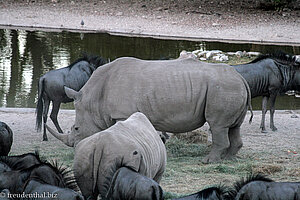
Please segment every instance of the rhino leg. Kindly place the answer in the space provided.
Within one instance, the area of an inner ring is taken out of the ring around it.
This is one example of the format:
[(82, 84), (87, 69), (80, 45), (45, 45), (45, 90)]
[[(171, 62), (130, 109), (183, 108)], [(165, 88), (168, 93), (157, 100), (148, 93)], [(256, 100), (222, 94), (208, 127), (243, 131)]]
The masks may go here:
[(227, 150), (227, 155), (226, 153), (225, 159), (231, 159), (235, 156), (242, 146), (243, 145), (240, 133), (240, 127), (238, 126), (239, 127), (230, 128), (228, 137), (229, 135), (230, 146)]
[(215, 127), (211, 126), (212, 138), (212, 147), (210, 153), (201, 161), (204, 163), (209, 163), (220, 162), (225, 156), (230, 145), (228, 134), (229, 128), (219, 127)]

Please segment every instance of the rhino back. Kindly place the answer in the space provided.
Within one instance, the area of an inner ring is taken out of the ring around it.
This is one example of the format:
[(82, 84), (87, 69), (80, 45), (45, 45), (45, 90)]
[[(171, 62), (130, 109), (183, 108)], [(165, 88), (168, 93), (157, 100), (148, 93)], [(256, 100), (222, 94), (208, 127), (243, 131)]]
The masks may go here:
[[(227, 93), (232, 95), (231, 100), (241, 95), (241, 86), (245, 87), (240, 75), (232, 68), (227, 65), (221, 64), (211, 64), (198, 61), (191, 59), (180, 59), (168, 61), (148, 61), (131, 58), (120, 58), (96, 70), (87, 83), (82, 89), (83, 95), (81, 102), (82, 107), (95, 115), (94, 119), (96, 124), (104, 129), (112, 125), (117, 120), (123, 120), (135, 112), (142, 112), (146, 115), (157, 130), (172, 132), (183, 132), (196, 129), (204, 124), (206, 120), (205, 113), (206, 103), (210, 103), (211, 99), (207, 99), (207, 93), (214, 94), (222, 91), (221, 95), (228, 97)], [(214, 104), (221, 104), (224, 100), (215, 98)], [(214, 98), (211, 94), (209, 98)]]
[[(89, 193), (97, 187), (101, 195), (105, 195), (107, 193), (111, 179), (118, 168), (126, 166), (141, 174), (150, 178), (154, 178), (158, 174), (164, 172), (166, 163), (166, 149), (159, 136), (147, 118), (141, 113), (137, 113), (122, 122), (118, 122), (113, 126), (101, 132), (95, 134), (81, 141), (76, 147), (74, 162), (74, 173), (81, 189)], [(93, 185), (80, 185), (81, 182), (93, 182)]]

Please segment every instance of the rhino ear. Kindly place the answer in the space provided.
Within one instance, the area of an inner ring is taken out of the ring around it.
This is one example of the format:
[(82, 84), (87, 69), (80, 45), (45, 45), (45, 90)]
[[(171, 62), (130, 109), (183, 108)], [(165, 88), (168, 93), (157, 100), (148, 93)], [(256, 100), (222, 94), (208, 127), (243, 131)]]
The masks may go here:
[(82, 93), (80, 92), (78, 92), (72, 89), (65, 86), (64, 85), (64, 89), (66, 94), (70, 99), (74, 99), (76, 101), (80, 100), (82, 95)]

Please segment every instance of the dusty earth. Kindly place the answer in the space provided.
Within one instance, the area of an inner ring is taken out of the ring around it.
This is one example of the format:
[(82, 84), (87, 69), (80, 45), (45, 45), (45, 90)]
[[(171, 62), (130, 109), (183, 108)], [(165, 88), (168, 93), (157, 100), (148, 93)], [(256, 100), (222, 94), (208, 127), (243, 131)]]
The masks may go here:
[[(300, 111), (284, 111), (283, 110), (275, 112), (275, 123), (279, 131), (273, 132), (268, 128), (269, 133), (261, 133), (259, 128), (261, 116), (260, 111), (255, 111), (252, 124), (247, 123), (251, 114), (248, 113), (241, 129), (242, 138), (244, 145), (238, 154), (242, 161), (235, 161), (219, 165), (209, 165), (206, 167), (201, 162), (196, 160), (192, 170), (184, 170), (187, 166), (181, 162), (176, 163), (172, 165), (177, 168), (183, 168), (181, 173), (170, 179), (169, 175), (175, 172), (172, 166), (168, 167), (161, 183), (164, 191), (176, 193), (191, 193), (208, 186), (220, 183), (231, 183), (239, 177), (239, 173), (245, 172), (236, 172), (238, 174), (214, 172), (213, 169), (223, 167), (231, 169), (237, 168), (243, 170), (242, 165), (245, 165), (245, 161), (254, 166), (252, 171), (266, 174), (278, 181), (299, 181), (300, 175), (300, 169), (299, 165), (300, 159), (300, 128), (299, 124), (300, 120)], [(74, 154), (73, 148), (67, 147), (48, 133), (49, 142), (42, 142), (42, 134), (35, 131), (35, 110), (30, 108), (26, 109), (18, 108), (0, 108), (0, 121), (6, 122), (12, 129), (14, 133), (14, 140), (11, 151), (13, 155), (32, 152), (38, 149), (43, 157), (56, 160), (60, 163), (63, 163), (71, 167)], [(67, 132), (74, 123), (75, 115), (74, 110), (61, 110), (58, 119), (63, 130)], [(200, 129), (207, 133), (209, 128), (207, 123)], [(211, 134), (208, 134), (208, 146), (211, 140)], [(53, 123), (49, 120), (48, 124), (54, 128)], [(269, 126), (269, 119), (265, 123)], [(205, 171), (199, 170), (199, 167)]]
[[(280, 9), (280, 11), (268, 10), (259, 9), (258, 0), (247, 0), (243, 1), (231, 0), (205, 0), (201, 1), (197, 0), (87, 0), (15, 0), (13, 1), (0, 1), (0, 26), (20, 27), (28, 29), (31, 28), (42, 29), (40, 28), (79, 31), (88, 31), (107, 32), (113, 34), (118, 34), (144, 36), (191, 39), (198, 40), (212, 40), (249, 42), (266, 43), (289, 43), (300, 46), (300, 10), (291, 10), (287, 8)], [(80, 25), (83, 20), (84, 25)]]

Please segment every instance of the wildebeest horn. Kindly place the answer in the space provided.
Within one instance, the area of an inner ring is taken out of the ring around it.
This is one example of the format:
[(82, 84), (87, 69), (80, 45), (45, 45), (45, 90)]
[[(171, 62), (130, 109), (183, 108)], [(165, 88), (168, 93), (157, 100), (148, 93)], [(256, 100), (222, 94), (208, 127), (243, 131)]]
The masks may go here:
[(74, 145), (74, 143), (70, 141), (70, 139), (71, 135), (69, 134), (62, 134), (55, 131), (47, 125), (46, 126), (47, 130), (55, 137), (61, 141), (68, 146), (73, 147)]
[(80, 99), (81, 97), (81, 93), (74, 90), (68, 87), (64, 86), (64, 90), (66, 94), (70, 99), (74, 99), (75, 101)]

